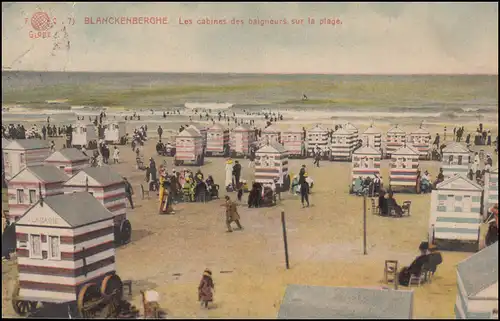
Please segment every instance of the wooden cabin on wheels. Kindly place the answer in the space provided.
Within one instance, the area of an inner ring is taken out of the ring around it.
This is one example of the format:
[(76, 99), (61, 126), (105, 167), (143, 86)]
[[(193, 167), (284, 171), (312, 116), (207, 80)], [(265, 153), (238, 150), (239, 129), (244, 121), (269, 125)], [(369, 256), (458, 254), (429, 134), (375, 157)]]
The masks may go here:
[(362, 146), (366, 146), (371, 147), (378, 150), (382, 150), (382, 132), (377, 128), (372, 125), (369, 125), (371, 126), (362, 133), (364, 134), (361, 134)]
[(401, 189), (410, 188), (415, 189), (415, 193), (420, 194), (420, 185), (419, 162), (419, 153), (409, 145), (400, 148), (392, 153), (390, 166), (389, 189), (394, 190), (397, 188), (403, 188)]
[(97, 141), (99, 140), (96, 128), (93, 123), (89, 122), (81, 121), (77, 121), (73, 127), (72, 140), (71, 142), (73, 147), (85, 147), (88, 149), (93, 149), (97, 148)]
[(350, 189), (351, 194), (354, 185), (354, 181), (358, 178), (365, 179), (363, 178), (369, 177), (373, 179), (377, 175), (380, 179), (381, 156), (382, 158), (381, 151), (371, 147), (365, 146), (358, 149), (353, 153), (352, 162), (352, 175), (351, 179), (352, 183)]
[(456, 174), (468, 175), (467, 174), (470, 168), (472, 159), (470, 156), (470, 152), (468, 148), (462, 144), (457, 142), (452, 142), (445, 147), (442, 151), (441, 167), (443, 170), (443, 174), (445, 178), (452, 177)]
[(455, 306), (455, 315), (456, 319), (498, 319), (498, 241), (492, 245), (485, 248), (469, 257), (457, 265), (457, 294)]
[(86, 191), (73, 194), (57, 195), (39, 199), (19, 220), (16, 225), (18, 276), (18, 282), (12, 295), (13, 308), (19, 316), (26, 316), (37, 311), (39, 305), (65, 305), (68, 317), (92, 318), (105, 306), (113, 305), (114, 309), (107, 310), (110, 314), (116, 316), (123, 294), (123, 284), (116, 273), (113, 225), (113, 215)]
[(77, 172), (90, 166), (90, 158), (84, 154), (79, 150), (75, 148), (65, 148), (51, 154), (44, 162), (47, 165), (51, 165), (56, 167), (64, 171), (67, 175), (72, 176), (77, 173)]
[(294, 127), (290, 127), (285, 130), (282, 133), (281, 139), (283, 144), (283, 147), (287, 150), (289, 158), (305, 158), (307, 154), (306, 148), (305, 137), (305, 133), (303, 129)]
[(208, 130), (203, 124), (197, 123), (192, 123), (186, 128), (190, 128), (196, 131), (200, 134), (203, 139), (202, 141), (203, 143), (203, 148), (206, 149), (207, 145), (207, 138)]
[(8, 181), (23, 169), (28, 166), (43, 165), (45, 160), (50, 154), (50, 147), (47, 141), (36, 139), (24, 139), (20, 140), (12, 140), (7, 146), (3, 147), (5, 178)]
[(358, 134), (343, 128), (340, 128), (332, 134), (331, 139), (331, 148), (330, 160), (341, 160), (350, 161), (352, 158), (352, 154), (357, 144), (357, 135)]
[(419, 155), (420, 159), (425, 159), (429, 160), (431, 157), (431, 147), (432, 143), (431, 139), (431, 135), (429, 131), (421, 126), (417, 129), (409, 134), (407, 142), (411, 144), (419, 151)]
[(498, 204), (498, 165), (496, 168), (492, 169), (488, 172), (485, 173), (485, 181), (483, 197), (483, 215), (485, 219), (489, 209), (496, 204)]
[(44, 197), (64, 194), (63, 185), (69, 177), (61, 170), (53, 166), (47, 165), (38, 165), (36, 166), (30, 166), (26, 167), (8, 182), (8, 198), (9, 210), (6, 219), (12, 223), (17, 221), (29, 208), (39, 200), (40, 195)]
[(230, 153), (230, 141), (229, 143), (230, 137), (229, 130), (225, 128), (219, 124), (215, 124), (209, 128), (208, 127), (207, 134), (207, 145), (205, 155), (209, 157), (218, 156), (228, 157)]
[(274, 143), (281, 144), (281, 138), (282, 140), (281, 134), (281, 130), (277, 125), (273, 124), (269, 126), (262, 130), (262, 140), (264, 144), (264, 145)]
[(250, 155), (251, 150), (253, 146), (257, 139), (255, 131), (248, 126), (244, 124), (239, 126), (238, 126), (232, 130), (230, 134), (231, 156), (233, 158), (241, 158)]
[(329, 135), (328, 130), (321, 126), (322, 125), (317, 124), (316, 126), (311, 129), (307, 131), (307, 149), (309, 157), (314, 157), (315, 153), (319, 150), (321, 153), (323, 159), (328, 159), (330, 146)]
[(127, 200), (125, 190), (125, 183), (122, 176), (113, 171), (108, 165), (101, 167), (90, 167), (82, 170), (66, 181), (63, 185), (65, 194), (69, 194), (84, 191), (88, 192), (92, 195), (108, 210), (114, 215), (115, 240), (117, 245), (125, 244), (130, 241), (132, 231), (130, 222), (126, 217), (126, 208)]
[(288, 154), (285, 148), (281, 144), (271, 143), (263, 147), (256, 151), (255, 168), (255, 182), (264, 184), (276, 181), (277, 191), (285, 191), (289, 190), (290, 184), (290, 179), (288, 171)]
[(458, 174), (438, 184), (431, 194), (431, 200), (429, 226), (429, 242), (435, 244), (441, 240), (467, 242), (477, 243), (478, 247), (480, 242), (481, 208), (481, 200), (483, 188), (475, 182), (471, 181), (461, 174)]
[(125, 145), (127, 140), (126, 133), (126, 125), (125, 121), (117, 120), (107, 121), (104, 124), (104, 139), (106, 143), (110, 144), (114, 144)]
[(174, 162), (175, 166), (188, 165), (186, 164), (191, 163), (196, 166), (202, 166), (204, 163), (204, 155), (203, 138), (200, 132), (191, 127), (187, 127), (181, 132), (176, 136), (175, 140), (176, 152), (174, 158)]
[(385, 149), (385, 156), (389, 158), (391, 157), (392, 153), (402, 147), (403, 147), (406, 142), (406, 132), (396, 124), (395, 126), (388, 130), (386, 134)]

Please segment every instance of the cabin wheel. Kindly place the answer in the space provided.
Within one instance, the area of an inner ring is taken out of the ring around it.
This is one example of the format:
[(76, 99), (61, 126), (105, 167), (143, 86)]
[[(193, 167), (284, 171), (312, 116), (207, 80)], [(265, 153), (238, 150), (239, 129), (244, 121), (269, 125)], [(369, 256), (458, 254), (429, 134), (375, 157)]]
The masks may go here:
[(20, 300), (19, 297), (19, 292), (20, 288), (18, 284), (16, 284), (12, 296), (12, 305), (15, 312), (20, 316), (26, 316), (36, 310), (38, 303), (37, 301), (32, 301)]
[(103, 280), (101, 284), (101, 294), (108, 296), (112, 296), (116, 304), (120, 303), (122, 301), (123, 297), (123, 284), (119, 276), (113, 273), (114, 274), (107, 275)]
[(131, 238), (132, 231), (131, 224), (129, 220), (126, 219), (122, 221), (120, 228), (120, 238), (121, 244), (126, 244), (130, 242)]

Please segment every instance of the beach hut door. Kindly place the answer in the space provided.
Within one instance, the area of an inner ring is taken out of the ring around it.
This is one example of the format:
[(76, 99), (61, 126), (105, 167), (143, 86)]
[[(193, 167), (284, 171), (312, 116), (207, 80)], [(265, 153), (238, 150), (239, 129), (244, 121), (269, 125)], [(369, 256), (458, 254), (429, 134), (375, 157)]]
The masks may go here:
[(372, 147), (372, 146), (376, 145), (374, 143), (374, 138), (376, 138), (372, 135), (369, 135), (368, 138), (368, 146)]
[(235, 148), (238, 148), (240, 146), (244, 147), (242, 145), (242, 134), (239, 133), (234, 136), (236, 136), (235, 139), (235, 144), (237, 147)]

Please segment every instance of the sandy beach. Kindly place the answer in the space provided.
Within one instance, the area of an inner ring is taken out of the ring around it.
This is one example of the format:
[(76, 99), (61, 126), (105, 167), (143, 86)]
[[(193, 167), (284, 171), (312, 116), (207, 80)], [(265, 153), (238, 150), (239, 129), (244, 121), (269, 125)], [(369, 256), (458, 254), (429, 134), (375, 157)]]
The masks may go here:
[[(158, 215), (159, 200), (155, 194), (149, 199), (141, 199), (140, 185), (145, 183), (145, 173), (135, 169), (135, 156), (129, 146), (121, 146), (121, 163), (111, 167), (130, 180), (135, 190), (134, 201), (137, 207), (133, 210), (128, 208), (127, 215), (133, 226), (132, 243), (117, 249), (116, 265), (118, 274), (123, 280), (132, 279), (133, 293), (129, 299), (142, 310), (139, 290), (154, 289), (160, 294), (160, 304), (171, 317), (204, 318), (227, 317), (275, 318), (287, 284), (369, 287), (393, 286), (383, 284), (384, 260), (398, 260), (401, 267), (409, 264), (418, 253), (418, 244), (427, 237), (430, 200), (430, 194), (395, 194), (398, 203), (408, 200), (412, 201), (411, 216), (397, 219), (372, 215), (369, 199), (367, 203), (367, 255), (363, 255), (363, 198), (348, 194), (352, 163), (322, 161), (320, 168), (312, 167), (313, 159), (290, 160), (290, 171), (296, 174), (303, 163), (307, 165), (309, 174), (315, 181), (310, 208), (301, 208), (299, 197), (285, 193), (277, 206), (269, 208), (247, 209), (245, 195), (239, 211), (244, 230), (226, 234), (222, 201), (216, 200), (206, 203), (183, 203), (175, 205), (175, 215)], [(415, 287), (414, 316), (418, 318), (453, 318), (456, 295), (456, 264), (473, 253), (459, 252), (443, 252), (443, 261), (430, 284)], [(15, 316), (10, 301), (12, 288), (16, 279), (16, 259), (2, 263), (2, 317)], [(197, 301), (197, 286), (204, 268), (212, 269), (216, 289), (214, 309), (203, 310)], [(207, 158), (202, 170), (205, 175), (212, 175), (219, 185), (224, 179), (224, 158)], [(166, 160), (169, 170), (173, 168), (173, 158), (157, 156), (155, 150), (156, 138), (150, 136), (142, 151), (145, 159), (153, 156), (158, 165)], [(281, 211), (285, 211), (290, 255), (290, 269), (286, 271), (280, 216)], [(437, 177), (439, 162), (422, 161), (420, 167)], [(253, 169), (248, 169), (248, 160), (242, 160), (242, 177), (250, 182), (253, 178)], [(419, 127), (420, 122), (416, 119), (410, 124), (404, 128), (409, 132)], [(388, 178), (388, 159), (382, 162), (382, 177)], [(179, 124), (163, 125), (165, 133), (173, 133)], [(427, 126), (433, 137), (437, 131), (442, 134), (442, 126)], [(374, 124), (385, 133), (389, 126)], [(368, 127), (367, 123), (359, 127), (360, 134)], [(58, 138), (56, 145), (60, 149), (64, 142)], [(455, 124), (450, 123), (446, 126), (451, 133)], [(129, 124), (128, 133), (137, 125)], [(472, 124), (466, 129), (474, 130), (476, 125)], [(236, 199), (236, 193), (229, 193), (232, 198)], [(497, 128), (484, 124), (487, 129)], [(491, 148), (485, 148), (486, 152), (492, 152)]]

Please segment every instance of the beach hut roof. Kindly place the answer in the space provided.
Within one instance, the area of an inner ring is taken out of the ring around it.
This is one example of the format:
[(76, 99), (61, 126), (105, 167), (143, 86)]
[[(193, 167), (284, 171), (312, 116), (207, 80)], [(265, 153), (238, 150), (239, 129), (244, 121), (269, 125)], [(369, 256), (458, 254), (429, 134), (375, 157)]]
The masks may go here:
[(25, 170), (31, 173), (44, 183), (64, 182), (68, 180), (68, 176), (62, 171), (58, 168), (54, 166), (48, 165), (38, 165), (34, 166), (29, 166), (23, 169), (10, 180), (12, 182), (16, 182), (18, 175), (19, 177)]
[(313, 128), (308, 131), (312, 132), (327, 132), (327, 130), (323, 127), (321, 125), (317, 124), (317, 125), (313, 127)]
[(240, 131), (245, 132), (253, 130), (249, 127), (249, 126), (245, 124), (242, 124), (238, 126), (233, 129), (233, 131)]
[(363, 319), (367, 318), (374, 319), (392, 319), (396, 318), (405, 319), (411, 319), (413, 306), (413, 291), (358, 288), (297, 285), (288, 285), (278, 314), (278, 319), (310, 319), (319, 318), (323, 319), (327, 318), (336, 319)]
[(210, 131), (222, 131), (226, 130), (221, 124), (217, 123), (214, 124), (207, 129)]
[(498, 241), (471, 256), (458, 264), (457, 268), (457, 272), (463, 284), (467, 297), (475, 296), (490, 286), (498, 282)]
[(405, 134), (405, 131), (402, 129), (397, 125), (395, 125), (395, 126), (390, 129), (389, 129), (387, 133), (400, 134)]
[(193, 122), (188, 124), (189, 125), (188, 128), (191, 127), (192, 127), (199, 131), (206, 130), (206, 126), (202, 125), (204, 124), (196, 123)]
[(275, 124), (273, 124), (269, 126), (264, 129), (263, 132), (268, 133), (272, 133), (279, 132), (282, 130)]
[(11, 141), (7, 139), (2, 137), (2, 148), (5, 148)]
[(381, 134), (381, 132), (378, 128), (371, 126), (369, 127), (365, 130), (363, 134)]
[(343, 128), (339, 128), (332, 134), (335, 135), (351, 135), (352, 133), (353, 132), (348, 130), (348, 129)]
[(201, 133), (196, 129), (192, 127), (187, 127), (181, 132), (176, 136), (179, 137), (201, 137)]
[[(77, 193), (62, 194), (43, 198), (43, 206), (46, 206), (53, 210), (54, 214), (56, 215), (67, 223), (68, 227), (74, 228), (101, 221), (113, 219), (113, 214), (106, 209), (97, 199), (87, 192), (75, 192)], [(40, 199), (36, 204), (29, 209), (19, 220), (17, 224), (21, 225), (24, 224), (31, 224), (27, 218), (33, 215), (34, 209), (42, 207)]]
[(19, 140), (12, 140), (6, 147), (1, 146), (5, 149), (14, 150), (25, 150), (40, 149), (49, 148), (49, 145), (47, 141), (39, 139), (21, 139)]
[(470, 153), (469, 149), (464, 145), (457, 142), (453, 142), (449, 144), (443, 149), (443, 153)]
[(276, 153), (283, 154), (287, 152), (283, 145), (280, 144), (275, 142), (272, 142), (268, 144), (257, 150), (257, 153)]
[(67, 161), (74, 162), (78, 161), (87, 160), (90, 158), (84, 154), (79, 150), (75, 148), (64, 148), (51, 154), (46, 160), (47, 161), (59, 161), (62, 159), (61, 158)]
[(353, 154), (359, 154), (376, 155), (381, 155), (381, 152), (378, 150), (370, 146), (363, 146), (356, 150), (355, 150)]
[(416, 156), (420, 154), (413, 149), (414, 148), (407, 145), (398, 149), (391, 154), (394, 155), (403, 155)]
[(123, 177), (115, 172), (108, 166), (103, 166), (101, 167), (89, 167), (83, 169), (77, 173), (67, 181), (64, 185), (71, 185), (74, 178), (78, 176), (85, 175), (91, 178), (96, 181), (99, 185), (103, 186), (107, 186), (123, 182)]
[(300, 127), (296, 125), (292, 125), (288, 127), (282, 132), (287, 133), (302, 133), (303, 131), (304, 130)]
[(349, 131), (358, 131), (358, 128), (353, 125), (353, 124), (349, 122), (344, 126), (342, 127), (346, 129)]
[(470, 180), (466, 177), (461, 174), (457, 174), (436, 185), (436, 189), (441, 190), (450, 190), (473, 191), (480, 191), (484, 188), (475, 182)]
[(410, 149), (416, 153), (416, 154), (420, 154), (420, 152), (414, 145), (410, 143), (406, 143), (406, 147)]
[(411, 133), (411, 134), (430, 135), (430, 132), (426, 129), (422, 127), (419, 127), (419, 128)]

